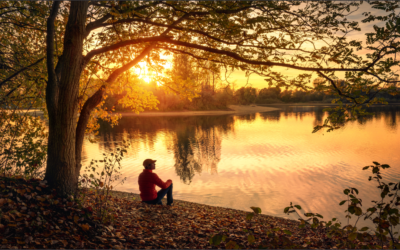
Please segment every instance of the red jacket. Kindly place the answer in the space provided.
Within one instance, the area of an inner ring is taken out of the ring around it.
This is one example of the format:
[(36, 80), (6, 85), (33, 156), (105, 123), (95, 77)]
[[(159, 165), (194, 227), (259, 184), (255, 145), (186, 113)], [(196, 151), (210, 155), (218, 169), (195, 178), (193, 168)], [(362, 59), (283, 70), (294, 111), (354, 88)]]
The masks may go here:
[(139, 176), (138, 181), (140, 193), (140, 198), (141, 196), (142, 201), (148, 201), (153, 200), (157, 198), (157, 192), (155, 188), (155, 184), (156, 185), (162, 189), (165, 189), (169, 187), (172, 182), (171, 180), (167, 180), (167, 182), (163, 182), (158, 176), (157, 174), (153, 173), (152, 174), (152, 170), (144, 169), (142, 173)]

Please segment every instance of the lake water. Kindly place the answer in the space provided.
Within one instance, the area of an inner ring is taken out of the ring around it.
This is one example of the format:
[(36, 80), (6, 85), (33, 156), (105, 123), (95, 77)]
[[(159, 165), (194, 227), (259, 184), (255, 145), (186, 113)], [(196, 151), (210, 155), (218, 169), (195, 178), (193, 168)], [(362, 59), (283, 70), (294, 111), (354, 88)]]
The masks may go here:
[[(101, 159), (102, 153), (114, 150), (123, 139), (130, 141), (131, 145), (128, 153), (122, 162), (122, 175), (128, 178), (124, 185), (119, 185), (115, 189), (139, 194), (138, 176), (143, 170), (142, 163), (145, 158), (157, 159), (155, 172), (163, 180), (171, 179), (174, 184), (174, 198), (194, 202), (249, 211), (251, 206), (259, 206), (263, 214), (298, 219), (295, 215), (286, 216), (282, 211), (290, 202), (301, 205), (306, 212), (314, 212), (322, 214), (325, 219), (337, 218), (345, 224), (345, 207), (337, 204), (346, 198), (342, 190), (348, 187), (356, 187), (360, 192), (359, 197), (363, 199), (364, 210), (373, 204), (369, 201), (379, 199), (379, 191), (375, 182), (367, 180), (372, 171), (362, 171), (363, 167), (375, 161), (389, 164), (391, 169), (383, 171), (384, 181), (400, 181), (400, 106), (378, 107), (372, 108), (374, 115), (362, 121), (355, 121), (336, 131), (312, 133), (313, 126), (322, 123), (326, 114), (321, 106), (280, 106), (281, 110), (247, 115), (151, 117), (130, 116), (121, 118), (118, 126), (113, 128), (102, 123), (97, 143), (85, 142), (83, 151), (84, 165), (88, 165), (91, 159)], [(367, 225), (362, 221), (360, 225)]]

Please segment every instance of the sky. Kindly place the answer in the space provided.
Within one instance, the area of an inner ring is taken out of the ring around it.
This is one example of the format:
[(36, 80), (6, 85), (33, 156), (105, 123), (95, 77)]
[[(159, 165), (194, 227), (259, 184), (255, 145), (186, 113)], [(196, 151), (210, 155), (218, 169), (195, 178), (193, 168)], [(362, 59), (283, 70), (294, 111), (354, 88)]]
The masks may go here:
[[(365, 18), (361, 13), (368, 12), (377, 15), (381, 14), (385, 14), (385, 12), (381, 10), (372, 9), (369, 3), (364, 2), (363, 4), (358, 7), (360, 8), (346, 18), (350, 21), (358, 21), (361, 31), (353, 31), (347, 35), (348, 40), (357, 40), (362, 41), (362, 44), (365, 45), (365, 33), (372, 32), (373, 30), (373, 25), (383, 26), (385, 22), (381, 21), (377, 21), (368, 23), (362, 23), (361, 20)], [(241, 71), (237, 71), (231, 72), (228, 76), (228, 81), (225, 81), (225, 73), (224, 70), (221, 74), (221, 79), (223, 80), (222, 84), (233, 83), (235, 89), (245, 86), (249, 86), (261, 89), (262, 88), (268, 87), (268, 83), (263, 79), (266, 77), (259, 76), (255, 74), (251, 74), (249, 78), (245, 76), (245, 72)], [(141, 70), (136, 69), (135, 72), (139, 75), (140, 73), (140, 78), (146, 81), (146, 82), (150, 82), (152, 77), (151, 76), (153, 73), (148, 70), (146, 66), (146, 62), (139, 63)], [(309, 72), (286, 68), (284, 67), (278, 67), (272, 69), (278, 72), (281, 72), (282, 74), (291, 78), (295, 77), (299, 74), (305, 73), (309, 73)], [(364, 49), (356, 52), (359, 55), (364, 55), (368, 53), (368, 51)], [(166, 69), (170, 68), (172, 65), (170, 62), (164, 65)], [(342, 72), (337, 74), (338, 77), (344, 77), (344, 72)], [(164, 59), (172, 60), (172, 55), (168, 57), (164, 57)], [(317, 77), (316, 73), (314, 73), (311, 81)]]
[[(385, 12), (381, 10), (372, 9), (368, 3), (364, 2), (359, 8), (358, 10), (351, 14), (348, 18), (349, 21), (358, 21), (361, 31), (355, 31), (347, 35), (348, 40), (359, 40), (363, 42), (362, 44), (365, 45), (366, 38), (365, 33), (373, 32), (373, 25), (381, 26), (385, 25), (383, 21), (379, 21), (367, 23), (362, 23), (361, 21), (365, 17), (361, 14), (365, 12), (370, 12), (377, 15), (380, 14), (384, 14)], [(234, 71), (230, 76), (229, 81), (236, 81), (236, 86), (241, 87), (246, 85), (261, 89), (262, 88), (268, 87), (268, 83), (263, 79), (266, 77), (259, 76), (255, 74), (251, 75), (249, 81), (243, 71)], [(306, 73), (308, 72), (291, 69), (280, 67), (275, 70), (293, 78), (299, 74)], [(368, 51), (364, 49), (357, 52), (358, 55), (364, 55), (368, 53)], [(313, 78), (313, 79), (317, 77), (315, 72)], [(344, 73), (340, 74), (344, 76)]]

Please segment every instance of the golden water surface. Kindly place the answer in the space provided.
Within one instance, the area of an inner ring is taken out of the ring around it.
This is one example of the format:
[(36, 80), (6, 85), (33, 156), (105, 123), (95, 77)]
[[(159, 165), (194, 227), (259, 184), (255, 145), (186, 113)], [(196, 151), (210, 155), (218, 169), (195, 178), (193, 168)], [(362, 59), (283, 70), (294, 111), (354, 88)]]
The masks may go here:
[[(171, 179), (174, 184), (174, 198), (194, 202), (249, 211), (251, 206), (259, 206), (264, 214), (297, 219), (295, 215), (285, 216), (283, 210), (290, 202), (301, 205), (306, 212), (314, 212), (322, 214), (326, 220), (336, 217), (346, 225), (344, 207), (337, 204), (346, 198), (342, 190), (348, 187), (356, 187), (360, 192), (359, 197), (363, 199), (364, 210), (371, 205), (370, 201), (379, 199), (379, 191), (375, 182), (368, 181), (371, 171), (362, 171), (363, 167), (375, 161), (389, 164), (392, 168), (383, 172), (384, 181), (400, 181), (400, 129), (398, 125), (400, 121), (400, 106), (373, 109), (374, 115), (362, 121), (351, 122), (341, 129), (328, 133), (324, 132), (312, 133), (313, 126), (322, 123), (326, 114), (321, 107), (306, 106), (294, 107), (284, 106), (278, 111), (238, 116), (231, 115), (217, 116), (165, 117), (123, 117), (118, 126), (112, 128), (103, 123), (96, 143), (85, 142), (83, 154), (85, 166), (93, 159), (101, 159), (102, 153), (114, 150), (124, 138), (132, 144), (122, 163), (122, 175), (128, 179), (124, 184), (116, 187), (116, 190), (139, 193), (138, 176), (142, 171), (142, 161), (147, 158), (157, 159), (155, 172), (163, 180)], [(360, 225), (369, 224), (362, 221)]]

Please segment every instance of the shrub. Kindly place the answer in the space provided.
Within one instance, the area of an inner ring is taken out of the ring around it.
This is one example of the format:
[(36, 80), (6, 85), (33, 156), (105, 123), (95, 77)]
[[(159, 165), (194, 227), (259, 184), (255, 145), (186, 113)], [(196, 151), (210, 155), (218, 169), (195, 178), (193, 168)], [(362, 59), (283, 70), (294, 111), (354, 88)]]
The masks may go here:
[[(108, 154), (103, 154), (103, 160), (92, 160), (89, 166), (85, 167), (85, 173), (80, 177), (79, 184), (79, 193), (76, 195), (78, 200), (81, 202), (84, 207), (89, 207), (94, 210), (95, 214), (97, 215), (97, 219), (103, 222), (113, 222), (113, 216), (110, 207), (111, 204), (110, 199), (110, 191), (114, 188), (113, 183), (120, 179), (121, 161), (127, 151), (129, 144), (125, 141), (123, 141), (122, 145), (113, 152)], [(97, 163), (103, 163), (103, 168), (101, 169)], [(93, 195), (92, 199), (87, 199), (87, 195)], [(125, 177), (120, 182), (122, 185), (126, 179)]]
[(44, 164), (47, 158), (47, 132), (43, 121), (39, 117), (35, 117), (25, 114), (17, 114), (16, 111), (8, 113), (7, 111), (2, 111), (0, 114), (0, 167), (1, 175), (6, 176), (12, 176), (20, 175), (27, 179), (42, 177)]

